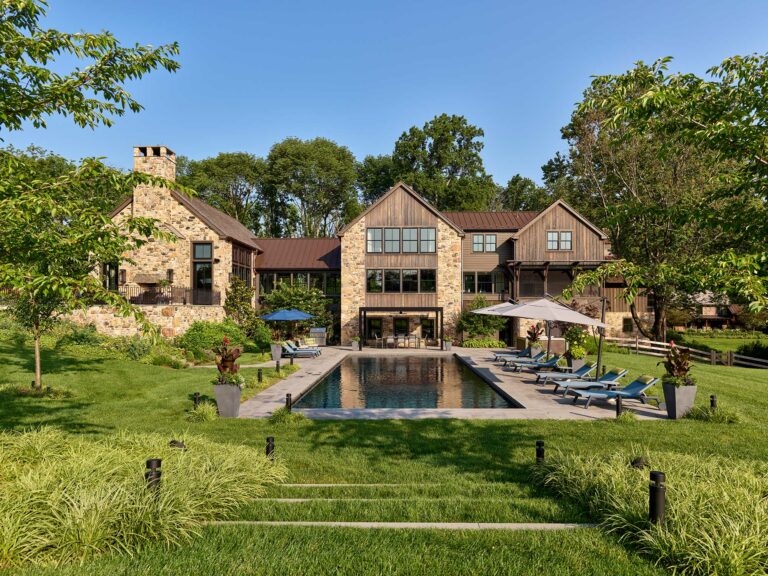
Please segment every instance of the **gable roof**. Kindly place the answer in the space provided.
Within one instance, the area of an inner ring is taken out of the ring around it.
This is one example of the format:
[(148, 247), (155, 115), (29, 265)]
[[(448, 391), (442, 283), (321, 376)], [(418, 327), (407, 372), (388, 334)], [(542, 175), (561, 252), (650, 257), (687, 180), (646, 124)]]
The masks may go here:
[(450, 211), (442, 213), (464, 231), (517, 231), (537, 216), (540, 213), (536, 211), (504, 211), (500, 212), (482, 211)]
[(579, 213), (562, 199), (558, 199), (545, 209), (539, 213), (516, 232), (515, 237), (519, 236), (524, 231), (543, 216), (557, 207), (561, 207), (567, 211), (586, 226), (595, 232), (601, 239), (605, 240), (608, 238), (604, 231), (592, 223)]
[(339, 238), (259, 238), (259, 243), (263, 250), (263, 253), (258, 254), (255, 261), (255, 268), (261, 270), (339, 270), (341, 266), (341, 242)]
[(397, 190), (402, 189), (412, 197), (431, 213), (447, 224), (459, 234), (463, 236), (463, 230), (459, 227), (444, 214), (431, 205), (427, 200), (420, 195), (412, 188), (400, 180), (372, 204), (368, 208), (338, 231), (337, 236), (342, 237), (348, 228), (349, 228), (374, 209), (379, 204), (385, 200)]

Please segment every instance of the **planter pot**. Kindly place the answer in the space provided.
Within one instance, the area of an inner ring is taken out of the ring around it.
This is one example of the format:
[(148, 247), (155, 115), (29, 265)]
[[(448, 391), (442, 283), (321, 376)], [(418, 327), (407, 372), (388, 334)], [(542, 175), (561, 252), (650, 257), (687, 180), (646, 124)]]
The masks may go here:
[(444, 350), (447, 351), (451, 351), (452, 349), (452, 342), (444, 342)]
[(586, 362), (584, 358), (579, 359), (575, 359), (567, 358), (567, 365), (572, 368), (573, 372), (581, 368), (585, 365), (585, 361)]
[(543, 351), (543, 348), (537, 344), (533, 345), (531, 345), (531, 349), (530, 351), (531, 357), (535, 356)]
[(238, 417), (239, 413), (241, 393), (241, 389), (237, 386), (224, 384), (214, 385), (214, 391), (218, 408), (219, 416), (223, 418), (234, 418)]
[(272, 360), (274, 361), (278, 361), (281, 359), (282, 353), (282, 346), (279, 344), (272, 344), (271, 347), (271, 352)]
[(351, 341), (351, 347), (352, 351), (359, 351), (360, 349), (360, 345), (359, 341)]
[(681, 386), (677, 387), (673, 384), (669, 383), (662, 383), (663, 392), (665, 400), (668, 418), (673, 419), (677, 419), (681, 418), (691, 410), (694, 405), (697, 390), (697, 386)]

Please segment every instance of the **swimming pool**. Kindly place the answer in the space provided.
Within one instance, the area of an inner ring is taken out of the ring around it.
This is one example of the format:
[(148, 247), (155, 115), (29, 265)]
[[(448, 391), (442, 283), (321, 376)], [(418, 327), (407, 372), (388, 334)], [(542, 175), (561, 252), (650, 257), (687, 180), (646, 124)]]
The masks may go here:
[(453, 356), (422, 356), (364, 357), (355, 356), (346, 358), (294, 404), (296, 408), (504, 408), (515, 407), (478, 376)]

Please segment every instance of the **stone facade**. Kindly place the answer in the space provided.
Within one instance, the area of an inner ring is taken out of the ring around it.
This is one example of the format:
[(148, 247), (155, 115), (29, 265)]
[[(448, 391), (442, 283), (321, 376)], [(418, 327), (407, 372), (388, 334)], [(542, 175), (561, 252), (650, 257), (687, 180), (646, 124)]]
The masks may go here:
[[(171, 306), (142, 306), (141, 310), (149, 321), (158, 327), (162, 336), (169, 338), (182, 334), (196, 321), (222, 321), (225, 317), (225, 312), (221, 306), (202, 306), (175, 305)], [(69, 318), (80, 325), (93, 324), (98, 332), (112, 336), (132, 336), (140, 333), (139, 328), (133, 317), (123, 317), (115, 315), (109, 307), (95, 306), (83, 311), (76, 311)]]
[(442, 306), (445, 320), (444, 328), (446, 336), (455, 337), (455, 326), (462, 308), (462, 236), (453, 228), (442, 220), (437, 220), (437, 253), (438, 257), (437, 274), (437, 286), (438, 306)]
[(365, 277), (366, 235), (366, 218), (364, 216), (346, 230), (342, 239), (341, 252), (341, 342), (348, 344), (353, 336), (360, 336), (358, 313), (360, 307), (365, 306), (366, 294)]

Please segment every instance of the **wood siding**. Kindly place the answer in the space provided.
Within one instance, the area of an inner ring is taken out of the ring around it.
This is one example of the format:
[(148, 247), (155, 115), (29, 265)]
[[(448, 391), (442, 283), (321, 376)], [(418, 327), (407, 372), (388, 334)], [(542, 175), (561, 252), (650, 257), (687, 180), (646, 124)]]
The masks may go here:
[[(562, 206), (558, 206), (546, 213), (517, 236), (515, 260), (524, 261), (596, 261), (606, 259), (606, 243), (594, 230), (587, 226)], [(547, 251), (546, 232), (555, 231), (572, 231), (572, 251)]]
[(366, 296), (366, 306), (377, 307), (433, 307), (437, 306), (437, 295), (434, 293), (368, 293)]
[[(604, 293), (608, 300), (607, 301), (606, 309), (610, 312), (618, 312), (630, 314), (630, 307), (626, 302), (622, 296), (623, 289), (609, 287), (604, 289)], [(635, 306), (638, 314), (642, 314), (653, 311), (648, 309), (648, 297), (643, 295), (638, 295), (635, 299)]]
[[(477, 232), (467, 231), (462, 241), (462, 249), (463, 269), (468, 272), (491, 272), (499, 266), (504, 266), (507, 260), (514, 260), (514, 243), (511, 232)], [(473, 236), (477, 234), (496, 234), (497, 238), (497, 247), (495, 253), (481, 252), (472, 252), (472, 246)]]

